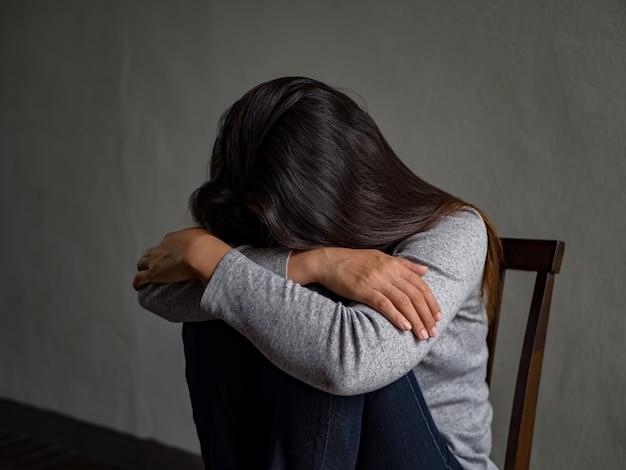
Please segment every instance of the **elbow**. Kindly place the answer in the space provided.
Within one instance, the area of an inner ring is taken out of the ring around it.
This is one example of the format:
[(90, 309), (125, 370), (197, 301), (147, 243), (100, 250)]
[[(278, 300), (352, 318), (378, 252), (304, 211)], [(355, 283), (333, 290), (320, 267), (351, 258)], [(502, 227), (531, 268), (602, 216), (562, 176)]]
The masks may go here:
[(154, 289), (152, 289), (150, 284), (147, 284), (139, 289), (137, 292), (137, 297), (139, 305), (143, 308), (154, 313), (156, 313), (158, 303), (154, 302)]
[(321, 389), (334, 395), (343, 396), (350, 396), (359, 395), (379, 389), (384, 385), (373, 381), (371, 377), (362, 377), (355, 373), (338, 370), (336, 371), (326, 371), (324, 383)]
[(345, 376), (342, 377), (334, 377), (328, 381), (323, 390), (334, 395), (343, 396), (352, 396), (359, 395), (375, 391), (380, 389), (401, 378), (387, 378), (387, 380), (377, 377), (365, 377), (358, 380)]
[(341, 380), (329, 380), (323, 390), (331, 394), (341, 396), (349, 396), (358, 395), (364, 393), (355, 383), (351, 381)]
[(146, 284), (145, 286), (141, 287), (137, 293), (138, 302), (141, 307), (162, 318), (171, 322), (181, 322), (182, 320), (175, 316), (171, 315), (171, 310), (163, 308), (162, 302), (159, 302), (156, 293), (157, 289), (154, 284)]
[(151, 295), (150, 297), (148, 286), (147, 285), (140, 288), (137, 292), (137, 298), (139, 305), (143, 308), (147, 310), (152, 311)]
[(326, 361), (319, 366), (319, 375), (322, 379), (323, 386), (317, 387), (332, 394), (342, 396), (352, 396), (372, 392), (380, 389), (399, 379), (408, 373), (412, 373), (413, 367), (422, 359), (413, 355), (407, 355), (404, 360), (386, 360), (382, 354), (369, 355), (357, 354), (351, 361), (344, 357), (335, 361)]

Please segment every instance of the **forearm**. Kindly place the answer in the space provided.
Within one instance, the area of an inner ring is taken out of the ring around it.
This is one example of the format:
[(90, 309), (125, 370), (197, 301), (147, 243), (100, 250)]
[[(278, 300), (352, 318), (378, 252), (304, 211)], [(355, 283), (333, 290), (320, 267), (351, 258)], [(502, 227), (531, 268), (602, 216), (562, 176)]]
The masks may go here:
[[(206, 287), (199, 279), (173, 283), (148, 283), (138, 291), (138, 301), (142, 307), (159, 316), (169, 321), (176, 322), (187, 322), (204, 321), (216, 319), (210, 310), (202, 309), (199, 303)], [(241, 246), (236, 249), (252, 261), (278, 276), (287, 277), (287, 265), (290, 251), (280, 248), (256, 248), (249, 246)]]
[(187, 281), (172, 283), (149, 283), (142, 287), (138, 292), (138, 300), (141, 306), (147, 310), (171, 322), (190, 322), (211, 320), (215, 319), (211, 312), (200, 308), (200, 300), (206, 287), (198, 280), (189, 280)]
[[(292, 271), (292, 258), (287, 250), (241, 247), (228, 255), (218, 267), (217, 273), (205, 289), (201, 282), (195, 280), (169, 284), (148, 284), (139, 291), (139, 300), (143, 307), (170, 321), (202, 321), (222, 318), (245, 335), (275, 364), (290, 374), (318, 388), (337, 394), (355, 394), (382, 387), (410, 370), (428, 350), (426, 342), (420, 346), (411, 333), (406, 334), (398, 330), (376, 311), (364, 305), (348, 306), (287, 280), (287, 264), (289, 259), (289, 276), (307, 283), (319, 280), (316, 276), (305, 280)], [(308, 262), (302, 265), (310, 273), (316, 272)], [(408, 355), (409, 348), (414, 348)]]
[(337, 247), (325, 247), (293, 254), (289, 261), (289, 278), (302, 285), (318, 283), (339, 296), (371, 306), (398, 328), (405, 331), (412, 330), (417, 337), (424, 340), (435, 336), (439, 333), (435, 323), (441, 320), (441, 309), (427, 283), (421, 278), (427, 271), (426, 267), (402, 258), (389, 255), (374, 249), (352, 249)]
[(220, 263), (202, 298), (202, 309), (213, 312), (243, 334), (273, 363), (291, 375), (315, 387), (337, 394), (356, 394), (380, 388), (408, 372), (429, 350), (429, 342), (416, 340), (412, 333), (399, 331), (375, 310), (361, 304), (349, 307), (276, 275), (253, 263), (237, 252), (231, 252)]
[[(203, 293), (201, 302), (194, 300), (207, 319), (215, 317), (222, 318), (251, 340), (254, 345), (274, 363), (288, 373), (318, 388), (339, 394), (353, 394), (375, 389), (389, 383), (412, 369), (427, 353), (433, 340), (419, 341), (412, 334), (398, 330), (375, 310), (362, 304), (347, 306), (332, 300), (286, 279), (288, 252), (271, 255), (265, 261), (272, 260), (273, 272), (260, 266), (234, 250), (223, 258)], [(486, 236), (479, 215), (451, 218), (429, 233), (420, 234), (400, 244), (396, 255), (431, 267), (424, 278), (441, 305), (443, 320), (439, 323), (440, 331), (451, 321), (469, 292), (479, 288), (486, 247)]]
[[(233, 251), (227, 255), (217, 269), (203, 296), (201, 307), (217, 315), (250, 339), (255, 346), (275, 364), (291, 375), (318, 388), (338, 394), (354, 394), (376, 389), (396, 379), (416, 366), (429, 351), (434, 339), (419, 342), (411, 332), (404, 332), (396, 328), (375, 310), (363, 304), (344, 305), (283, 278), (275, 276)], [(424, 279), (439, 302), (443, 318), (438, 325), (442, 334), (469, 295), (480, 289), (486, 249), (486, 234), (484, 225), (478, 214), (472, 212), (449, 218), (428, 233), (419, 234), (399, 244), (395, 254), (430, 267)]]

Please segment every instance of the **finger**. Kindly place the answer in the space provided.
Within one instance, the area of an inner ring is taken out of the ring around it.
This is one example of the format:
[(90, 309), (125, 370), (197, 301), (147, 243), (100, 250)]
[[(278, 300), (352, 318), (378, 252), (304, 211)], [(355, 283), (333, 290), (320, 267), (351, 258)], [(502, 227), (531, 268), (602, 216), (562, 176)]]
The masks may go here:
[(408, 320), (412, 327), (412, 330), (419, 339), (424, 340), (437, 334), (434, 318), (420, 291), (407, 282), (401, 283), (400, 289), (394, 285), (389, 287), (389, 291), (385, 293), (392, 302), (397, 310)]
[(366, 304), (371, 306), (375, 309), (394, 325), (397, 328), (404, 331), (408, 331), (412, 329), (411, 323), (397, 310), (391, 300), (380, 292), (375, 290), (371, 290), (365, 301)]
[(149, 257), (144, 255), (137, 262), (137, 271), (141, 271), (149, 269), (150, 262), (150, 258)]
[[(403, 273), (402, 278), (420, 291), (424, 298), (433, 316), (436, 321), (441, 321), (442, 318), (441, 309), (435, 297), (427, 283), (421, 276), (417, 275), (412, 271), (407, 271)], [(396, 286), (396, 287), (407, 290), (407, 292), (414, 292), (409, 290), (401, 284)], [(396, 280), (396, 285), (400, 282)]]
[(426, 281), (420, 277), (415, 277), (417, 278), (413, 278), (411, 284), (415, 285), (420, 291), (424, 297), (424, 301), (425, 300), (436, 321), (441, 321), (443, 317), (442, 318), (441, 308), (434, 295), (431, 290)]
[(151, 256), (154, 249), (154, 247), (153, 247), (146, 249), (138, 260), (137, 263), (137, 271), (147, 269), (149, 262)]
[(407, 277), (417, 284), (422, 283), (421, 277), (406, 266), (412, 263), (407, 260), (389, 257), (386, 261), (382, 277), (371, 270), (366, 284), (372, 286), (394, 305), (393, 306), (410, 324), (413, 332), (417, 338), (424, 340), (437, 334), (437, 330), (435, 326), (435, 312), (431, 312), (430, 308), (418, 286), (412, 284), (404, 278)]
[(143, 270), (138, 272), (135, 276), (133, 280), (133, 288), (138, 291), (141, 287), (150, 282), (149, 279), (147, 270)]
[(428, 271), (428, 267), (411, 261), (407, 259), (403, 258), (394, 258), (397, 260), (404, 266), (409, 269), (413, 272), (420, 276), (425, 275)]

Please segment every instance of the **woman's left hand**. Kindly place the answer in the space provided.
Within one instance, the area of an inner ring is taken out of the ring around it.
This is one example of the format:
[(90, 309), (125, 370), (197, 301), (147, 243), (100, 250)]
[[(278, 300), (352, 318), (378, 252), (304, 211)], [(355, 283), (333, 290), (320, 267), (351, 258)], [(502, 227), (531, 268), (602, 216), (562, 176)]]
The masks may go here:
[(137, 263), (137, 273), (133, 281), (133, 287), (137, 290), (147, 283), (170, 283), (193, 279), (198, 279), (206, 285), (209, 281), (218, 264), (231, 247), (204, 229), (198, 228), (190, 228), (167, 234), (157, 246), (147, 249)]
[(377, 250), (325, 247), (311, 250), (296, 252), (291, 255), (288, 266), (289, 278), (298, 284), (320, 283), (334, 293), (346, 298), (367, 304), (378, 311), (397, 327), (406, 331), (411, 330), (421, 341), (438, 335), (436, 323), (442, 319), (441, 310), (428, 285), (421, 278), (427, 271), (426, 267), (413, 263), (409, 260), (389, 255)]

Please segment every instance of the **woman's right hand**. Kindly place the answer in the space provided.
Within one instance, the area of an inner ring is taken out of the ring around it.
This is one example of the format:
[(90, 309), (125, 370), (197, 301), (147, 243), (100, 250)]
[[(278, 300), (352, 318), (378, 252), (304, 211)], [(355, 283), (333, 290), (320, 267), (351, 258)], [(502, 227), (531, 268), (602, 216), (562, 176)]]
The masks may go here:
[(294, 253), (290, 257), (288, 269), (289, 278), (302, 285), (318, 283), (342, 297), (366, 304), (377, 310), (398, 328), (406, 331), (411, 330), (419, 339), (424, 340), (437, 335), (436, 322), (442, 319), (440, 308), (429, 287), (421, 277), (427, 272), (427, 268), (403, 258), (394, 257), (377, 250), (355, 249), (328, 247)]
[(133, 281), (133, 287), (138, 290), (147, 283), (170, 283), (193, 279), (197, 279), (206, 286), (220, 261), (231, 248), (230, 246), (211, 234), (205, 229), (194, 227), (167, 234), (157, 246), (147, 249), (137, 263), (137, 272)]

